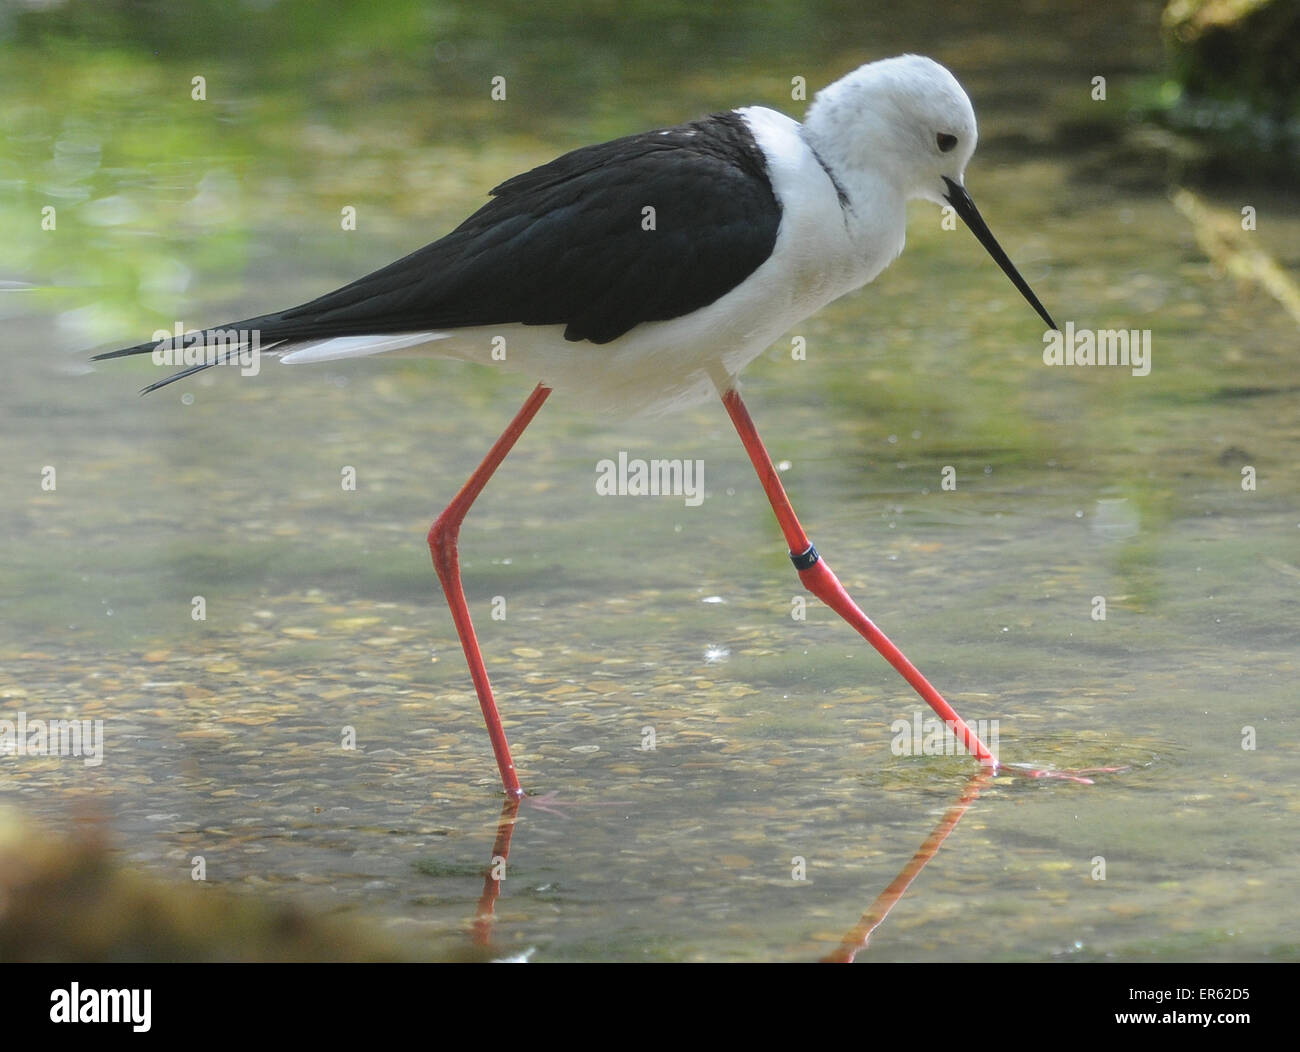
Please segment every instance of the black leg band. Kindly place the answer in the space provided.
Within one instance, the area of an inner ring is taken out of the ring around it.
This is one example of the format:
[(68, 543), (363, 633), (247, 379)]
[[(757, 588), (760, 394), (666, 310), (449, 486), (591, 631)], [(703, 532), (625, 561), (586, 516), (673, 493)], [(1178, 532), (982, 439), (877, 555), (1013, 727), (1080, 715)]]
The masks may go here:
[(818, 562), (820, 557), (814, 546), (810, 543), (806, 551), (799, 554), (789, 553), (795, 569), (801, 571), (810, 568)]

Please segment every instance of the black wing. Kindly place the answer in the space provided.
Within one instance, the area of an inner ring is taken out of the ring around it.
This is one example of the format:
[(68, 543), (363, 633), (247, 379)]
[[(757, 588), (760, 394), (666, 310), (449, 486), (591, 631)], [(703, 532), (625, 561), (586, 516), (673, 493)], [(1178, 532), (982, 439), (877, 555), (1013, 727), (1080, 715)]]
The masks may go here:
[[(643, 322), (673, 319), (709, 304), (737, 286), (770, 256), (782, 214), (769, 180), (764, 156), (740, 114), (731, 111), (662, 131), (644, 133), (576, 150), (497, 186), (487, 204), (443, 238), (361, 279), (299, 307), (220, 327), (226, 329), (260, 329), (263, 347), (270, 343), (508, 323), (564, 325), (566, 338), (607, 344)], [(97, 356), (107, 358), (153, 351), (151, 342)]]

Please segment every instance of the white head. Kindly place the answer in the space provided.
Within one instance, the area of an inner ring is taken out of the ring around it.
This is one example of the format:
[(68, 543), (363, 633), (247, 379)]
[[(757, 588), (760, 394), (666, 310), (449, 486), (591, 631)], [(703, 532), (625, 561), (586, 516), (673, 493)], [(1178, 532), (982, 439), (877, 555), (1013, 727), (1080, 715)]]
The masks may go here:
[[(933, 60), (911, 54), (863, 65), (815, 95), (801, 133), (849, 197), (847, 208), (871, 207), (873, 197), (883, 189), (904, 199), (920, 198), (951, 206), (1049, 327), (1055, 329), (1055, 323), (998, 244), (964, 186), (965, 171), (979, 137), (970, 100), (951, 73)], [(855, 201), (855, 191), (866, 199)]]
[(921, 198), (945, 204), (947, 189), (943, 176), (960, 185), (979, 136), (970, 100), (950, 71), (932, 60), (918, 55), (906, 55), (864, 65), (817, 93), (804, 121), (804, 136), (834, 169), (845, 171), (871, 170), (888, 179), (905, 198)]

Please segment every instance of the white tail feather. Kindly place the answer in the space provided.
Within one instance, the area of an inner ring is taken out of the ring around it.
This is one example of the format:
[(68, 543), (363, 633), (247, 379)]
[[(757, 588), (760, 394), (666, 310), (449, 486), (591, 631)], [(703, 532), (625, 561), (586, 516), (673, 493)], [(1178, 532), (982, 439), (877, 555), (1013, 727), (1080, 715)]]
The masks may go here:
[(302, 344), (280, 357), (283, 364), (298, 364), (370, 356), (413, 347), (448, 338), (451, 333), (419, 332), (339, 337)]

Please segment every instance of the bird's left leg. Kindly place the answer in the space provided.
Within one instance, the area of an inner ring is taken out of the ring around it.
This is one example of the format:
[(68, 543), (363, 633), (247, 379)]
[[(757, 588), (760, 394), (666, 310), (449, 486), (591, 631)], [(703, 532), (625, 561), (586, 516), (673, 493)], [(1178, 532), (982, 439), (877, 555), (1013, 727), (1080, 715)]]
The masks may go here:
[(472, 622), (462, 586), (458, 557), (458, 535), (461, 524), (470, 507), (552, 391), (543, 384), (539, 384), (453, 500), (433, 524), (427, 537), (436, 571), (441, 582), (470, 670), (507, 796), (516, 799), (524, 796), (512, 760)]

